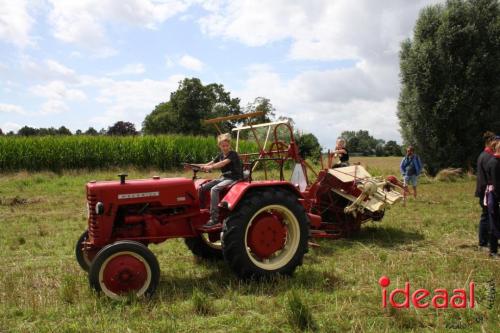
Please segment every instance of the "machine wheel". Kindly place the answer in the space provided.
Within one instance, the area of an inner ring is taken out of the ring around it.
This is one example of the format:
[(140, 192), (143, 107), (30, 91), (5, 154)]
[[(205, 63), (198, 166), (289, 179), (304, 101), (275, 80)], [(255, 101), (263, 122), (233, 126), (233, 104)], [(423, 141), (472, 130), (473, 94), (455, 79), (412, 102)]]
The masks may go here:
[(223, 258), (222, 247), (220, 239), (212, 239), (211, 234), (204, 233), (197, 237), (185, 238), (184, 240), (186, 245), (190, 250), (193, 254), (201, 258), (209, 260), (222, 260)]
[(158, 261), (155, 256), (147, 247), (140, 243), (132, 241), (118, 241), (105, 247), (99, 251), (90, 267), (89, 276), (89, 282), (91, 287), (97, 291), (101, 291), (110, 298), (117, 299), (123, 299), (127, 294), (132, 293), (139, 297), (144, 296), (149, 297), (153, 295), (159, 282), (160, 272)]
[(88, 230), (85, 230), (80, 237), (77, 242), (75, 248), (75, 252), (76, 258), (78, 263), (82, 269), (88, 272), (90, 266), (92, 262), (92, 258), (90, 258), (88, 254), (83, 251), (83, 242), (85, 242), (88, 238)]
[(241, 278), (259, 278), (266, 277), (276, 274), (282, 274), (291, 275), (302, 262), (303, 256), (307, 251), (309, 227), (308, 219), (303, 207), (298, 201), (295, 195), (285, 190), (277, 188), (272, 188), (267, 190), (248, 194), (239, 205), (237, 209), (226, 219), (223, 230), (222, 243), (224, 257), (233, 271)]

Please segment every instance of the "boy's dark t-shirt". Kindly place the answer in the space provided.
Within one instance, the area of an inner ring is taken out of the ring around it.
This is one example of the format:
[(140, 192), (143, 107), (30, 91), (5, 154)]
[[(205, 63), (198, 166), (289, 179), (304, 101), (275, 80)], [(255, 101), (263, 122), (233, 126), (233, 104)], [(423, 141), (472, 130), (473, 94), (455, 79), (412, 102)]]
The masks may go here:
[(340, 154), (339, 160), (341, 161), (339, 162), (344, 162), (344, 163), (349, 161), (349, 154), (347, 149), (346, 148), (342, 148), (347, 152), (343, 154)]
[(215, 163), (228, 159), (230, 160), (230, 163), (221, 168), (222, 174), (223, 177), (235, 180), (243, 179), (243, 170), (241, 161), (239, 156), (236, 152), (231, 150), (226, 157), (221, 153), (212, 161)]

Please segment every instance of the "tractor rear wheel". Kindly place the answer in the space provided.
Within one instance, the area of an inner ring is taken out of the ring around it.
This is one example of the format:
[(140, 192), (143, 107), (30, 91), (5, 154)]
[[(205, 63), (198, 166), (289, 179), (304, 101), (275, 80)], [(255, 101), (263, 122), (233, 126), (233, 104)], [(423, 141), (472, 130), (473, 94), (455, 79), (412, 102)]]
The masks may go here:
[(303, 207), (298, 200), (297, 196), (283, 189), (273, 188), (251, 193), (239, 203), (237, 210), (226, 219), (223, 230), (222, 243), (224, 257), (233, 271), (241, 278), (260, 278), (279, 274), (292, 275), (296, 267), (302, 264), (303, 256), (307, 251), (309, 228), (308, 218)]
[(75, 252), (76, 258), (78, 263), (82, 269), (88, 272), (90, 266), (92, 262), (92, 258), (84, 251), (83, 250), (83, 242), (85, 242), (88, 238), (88, 230), (85, 230), (80, 237), (77, 242), (75, 248)]
[(184, 240), (186, 245), (194, 255), (201, 258), (209, 260), (222, 260), (223, 258), (222, 247), (220, 237), (216, 237), (217, 239), (213, 239), (213, 235), (206, 233), (204, 233), (197, 237), (185, 238)]
[(155, 256), (147, 247), (140, 243), (132, 241), (118, 241), (105, 247), (99, 251), (90, 267), (89, 276), (89, 282), (91, 287), (97, 291), (101, 291), (106, 295), (111, 298), (120, 300), (132, 293), (139, 297), (144, 296), (149, 297), (153, 295), (159, 282), (160, 272), (158, 261)]

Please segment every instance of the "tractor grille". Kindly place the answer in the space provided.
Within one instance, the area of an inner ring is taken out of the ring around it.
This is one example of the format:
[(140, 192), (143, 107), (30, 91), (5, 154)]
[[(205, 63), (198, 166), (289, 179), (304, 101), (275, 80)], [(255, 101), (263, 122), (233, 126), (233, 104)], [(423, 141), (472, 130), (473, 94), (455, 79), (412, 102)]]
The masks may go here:
[(88, 207), (89, 211), (88, 214), (89, 218), (88, 223), (88, 229), (89, 237), (92, 241), (99, 238), (99, 227), (97, 223), (97, 216), (95, 211), (95, 207), (97, 203), (97, 197), (94, 195), (90, 195), (90, 193), (87, 197), (88, 203)]

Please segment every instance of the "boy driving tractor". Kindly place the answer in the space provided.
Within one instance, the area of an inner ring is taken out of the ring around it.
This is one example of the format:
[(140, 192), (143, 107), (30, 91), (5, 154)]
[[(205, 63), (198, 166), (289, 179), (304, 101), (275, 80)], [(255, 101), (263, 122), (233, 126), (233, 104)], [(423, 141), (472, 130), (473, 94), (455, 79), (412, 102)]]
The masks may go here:
[(203, 209), (205, 205), (204, 200), (204, 195), (205, 191), (210, 191), (211, 195), (210, 210), (210, 220), (202, 228), (212, 228), (219, 224), (218, 217), (219, 210), (218, 206), (220, 199), (220, 192), (225, 188), (233, 184), (237, 181), (243, 178), (243, 170), (241, 161), (238, 153), (232, 150), (231, 145), (231, 137), (229, 133), (225, 133), (218, 136), (217, 140), (221, 153), (213, 160), (205, 164), (197, 164), (204, 171), (209, 172), (215, 169), (221, 169), (222, 173), (221, 177), (213, 180), (200, 186), (199, 191), (200, 205)]

